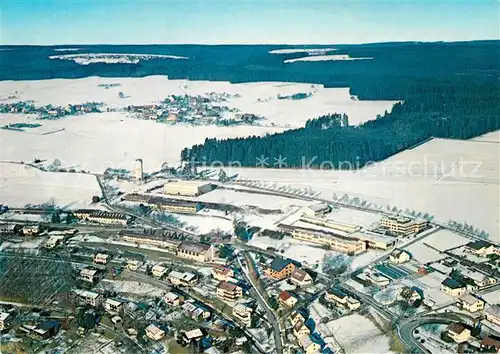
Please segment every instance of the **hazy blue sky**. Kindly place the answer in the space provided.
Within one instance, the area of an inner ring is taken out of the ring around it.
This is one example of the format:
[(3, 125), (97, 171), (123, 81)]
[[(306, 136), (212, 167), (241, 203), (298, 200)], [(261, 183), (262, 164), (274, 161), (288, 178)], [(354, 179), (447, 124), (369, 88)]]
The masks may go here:
[(462, 1), (458, 0), (344, 1), (327, 0), (295, 1), (288, 0), (276, 1), (184, 0), (142, 1), (120, 0), (48, 0), (38, 1), (2, 0), (1, 37), (2, 44), (77, 44), (114, 43), (118, 44), (155, 43), (165, 44), (174, 43), (231, 43), (315, 44), (356, 43), (415, 40), (422, 41), (449, 41), (499, 38), (499, 2), (476, 0)]

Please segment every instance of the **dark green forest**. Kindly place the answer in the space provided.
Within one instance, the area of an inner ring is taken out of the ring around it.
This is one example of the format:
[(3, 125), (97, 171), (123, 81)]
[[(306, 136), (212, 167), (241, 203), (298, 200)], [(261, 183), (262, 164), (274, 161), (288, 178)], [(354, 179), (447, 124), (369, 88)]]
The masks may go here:
[[(401, 103), (396, 104), (391, 112), (356, 127), (346, 127), (340, 123), (327, 125), (323, 123), (308, 121), (305, 127), (263, 137), (240, 138), (223, 140), (207, 139), (203, 144), (183, 149), (181, 159), (205, 163), (220, 162), (227, 164), (237, 161), (244, 166), (255, 166), (261, 156), (268, 157), (271, 161), (279, 156), (286, 157), (286, 167), (301, 167), (305, 163), (311, 167), (351, 168), (361, 167), (369, 162), (379, 161), (432, 137), (459, 139), (468, 139), (500, 128), (500, 96), (498, 44), (491, 46), (464, 48), (462, 52), (450, 51), (445, 44), (421, 51), (415, 50), (397, 66), (387, 67), (382, 64), (380, 70), (364, 71), (346, 74), (346, 80), (350, 83), (351, 93), (365, 99), (399, 99)], [(479, 58), (481, 51), (484, 56)]]
[[(326, 87), (349, 87), (351, 95), (355, 95), (361, 100), (401, 100), (391, 112), (357, 127), (349, 127), (344, 123), (349, 117), (342, 117), (341, 122), (311, 121), (303, 128), (263, 137), (221, 140), (207, 139), (204, 144), (186, 148), (182, 152), (182, 159), (211, 163), (216, 161), (228, 164), (234, 160), (248, 166), (255, 166), (257, 157), (286, 157), (288, 167), (301, 166), (303, 156), (308, 161), (316, 156), (315, 168), (323, 161), (333, 161), (333, 168), (341, 168), (340, 162), (358, 163), (360, 167), (370, 161), (379, 161), (432, 137), (467, 139), (499, 128), (500, 106), (500, 41), (446, 42), (427, 43), (413, 42), (352, 45), (328, 45), (337, 49), (336, 54), (348, 54), (352, 57), (372, 57), (372, 60), (283, 63), (302, 54), (271, 55), (269, 51), (288, 47), (272, 45), (215, 45), (211, 46), (193, 45), (98, 45), (80, 46), (80, 53), (142, 53), (186, 56), (190, 60), (150, 60), (132, 64), (103, 64), (79, 65), (71, 61), (49, 59), (56, 47), (18, 46), (0, 46), (8, 50), (0, 51), (0, 80), (34, 80), (56, 78), (76, 78), (92, 76), (111, 77), (141, 77), (149, 75), (167, 75), (172, 79), (180, 79), (240, 82), (277, 81), (322, 84)], [(318, 48), (326, 46), (293, 46), (293, 48)]]

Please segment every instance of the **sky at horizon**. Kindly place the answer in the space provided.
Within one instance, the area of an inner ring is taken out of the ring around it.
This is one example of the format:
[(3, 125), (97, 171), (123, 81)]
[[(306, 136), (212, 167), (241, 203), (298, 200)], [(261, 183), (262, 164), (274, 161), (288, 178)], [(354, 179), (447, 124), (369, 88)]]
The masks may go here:
[(416, 41), (458, 41), (492, 39), (499, 39), (500, 2), (493, 0), (435, 0), (336, 1), (320, 0), (303, 1), (283, 0), (279, 1), (191, 0), (140, 1), (136, 0), (5, 0), (1, 5), (1, 21), (0, 36), (2, 45), (17, 44), (50, 45), (56, 44), (353, 44), (379, 42)]

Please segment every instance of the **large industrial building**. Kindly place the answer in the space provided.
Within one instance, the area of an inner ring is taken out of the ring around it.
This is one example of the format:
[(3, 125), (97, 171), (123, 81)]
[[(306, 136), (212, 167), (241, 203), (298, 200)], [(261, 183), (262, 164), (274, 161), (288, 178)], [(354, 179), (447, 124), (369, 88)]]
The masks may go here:
[(203, 181), (196, 181), (174, 180), (169, 180), (164, 186), (164, 194), (184, 196), (195, 197), (208, 192), (212, 191), (212, 185)]
[(194, 201), (161, 197), (157, 196), (150, 196), (142, 194), (132, 193), (123, 197), (122, 200), (126, 201), (130, 201), (143, 203), (151, 206), (157, 210), (170, 212), (173, 213), (195, 213), (203, 208), (202, 204)]

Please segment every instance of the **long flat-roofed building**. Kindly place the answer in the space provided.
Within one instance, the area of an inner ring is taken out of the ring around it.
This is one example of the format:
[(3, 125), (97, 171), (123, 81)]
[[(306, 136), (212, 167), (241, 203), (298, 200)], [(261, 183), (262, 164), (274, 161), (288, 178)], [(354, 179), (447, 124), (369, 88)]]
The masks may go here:
[(211, 191), (213, 186), (209, 183), (202, 181), (197, 181), (175, 180), (169, 180), (164, 186), (164, 193), (172, 195), (187, 196), (194, 197)]
[(208, 244), (201, 243), (188, 241), (183, 241), (185, 242), (181, 242), (177, 249), (177, 256), (181, 258), (187, 259), (199, 262), (208, 262), (214, 258), (214, 249), (212, 245)]
[(142, 203), (147, 204), (157, 210), (170, 212), (175, 213), (195, 213), (201, 209), (202, 209), (202, 204), (196, 201), (156, 196), (145, 195), (143, 194), (132, 193), (128, 194), (121, 198), (122, 201), (129, 201)]
[(362, 230), (361, 226), (342, 223), (329, 219), (313, 217), (305, 215), (300, 218), (300, 221), (321, 226), (327, 227), (331, 229), (348, 233), (352, 233)]
[(331, 249), (338, 252), (355, 255), (364, 252), (366, 249), (366, 243), (358, 239), (341, 235), (331, 232), (302, 227), (289, 226), (279, 225), (283, 229), (292, 232), (292, 236), (293, 238), (317, 244), (326, 245)]
[(414, 220), (410, 218), (401, 216), (389, 216), (383, 218), (380, 222), (380, 226), (393, 232), (404, 235), (412, 234), (420, 232), (428, 227), (428, 221), (420, 221)]
[[(165, 235), (162, 230), (155, 230), (151, 232), (144, 230), (121, 230), (119, 235), (121, 235), (124, 241), (139, 244), (146, 244), (158, 247), (171, 249), (175, 251), (181, 242), (175, 239), (170, 238)], [(178, 237), (180, 235), (173, 235)]]

